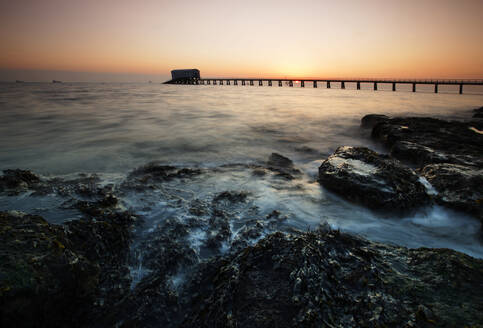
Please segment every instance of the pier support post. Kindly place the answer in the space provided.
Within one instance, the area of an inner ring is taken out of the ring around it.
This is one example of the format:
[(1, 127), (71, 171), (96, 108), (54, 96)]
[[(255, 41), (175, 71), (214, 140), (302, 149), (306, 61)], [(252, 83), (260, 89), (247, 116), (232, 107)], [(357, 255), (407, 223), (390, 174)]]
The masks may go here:
[(217, 85), (217, 81), (215, 80), (213, 80), (213, 85)]
[(317, 88), (317, 81), (313, 81), (313, 87), (316, 88)]
[(360, 90), (360, 83), (358, 80), (357, 85), (357, 90)]
[(220, 82), (220, 85), (223, 85), (223, 80), (218, 81)]
[(345, 89), (345, 83), (343, 80), (341, 83), (341, 89)]
[(413, 83), (412, 86), (412, 92), (416, 92), (416, 83)]
[(377, 84), (378, 83), (374, 82), (374, 91), (377, 91)]
[(282, 82), (280, 79), (278, 82), (278, 86), (281, 87), (282, 87)]
[(306, 82), (302, 80), (301, 82), (301, 86), (302, 88), (305, 87), (305, 83), (303, 82)]
[(238, 80), (234, 80), (234, 85), (238, 86), (236, 85), (238, 85)]
[(290, 80), (289, 83), (289, 87), (293, 87), (293, 81)]
[(211, 83), (211, 81), (209, 80), (207, 80), (207, 85), (210, 85)]
[(245, 80), (242, 80), (242, 86), (245, 86)]
[(459, 87), (459, 94), (463, 94), (463, 84), (460, 84)]
[(270, 79), (268, 82), (268, 86), (272, 86), (272, 82)]
[(394, 81), (392, 84), (392, 91), (396, 91), (396, 84)]
[(327, 88), (331, 88), (331, 86), (330, 81), (327, 81)]
[(435, 83), (434, 93), (438, 93), (438, 85), (439, 84)]
[(254, 85), (253, 80), (250, 80), (250, 86), (253, 86)]
[(230, 85), (230, 80), (226, 80), (226, 84), (229, 85)]
[(262, 80), (259, 80), (259, 86), (263, 86), (263, 84)]

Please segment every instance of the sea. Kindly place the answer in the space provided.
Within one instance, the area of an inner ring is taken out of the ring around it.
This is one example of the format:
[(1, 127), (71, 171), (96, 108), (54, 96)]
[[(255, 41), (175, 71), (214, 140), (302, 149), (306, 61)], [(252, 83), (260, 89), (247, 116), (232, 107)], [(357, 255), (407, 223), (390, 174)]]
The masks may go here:
[[(446, 119), (469, 120), (473, 109), (483, 105), (483, 90), (467, 87), (461, 96), (456, 88), (442, 87), (436, 95), (431, 87), (419, 87), (415, 94), (408, 88), (398, 86), (398, 91), (392, 93), (390, 85), (379, 85), (379, 91), (372, 91), (372, 85), (364, 85), (361, 91), (348, 84), (345, 90), (333, 84), (331, 90), (320, 84), (318, 88), (294, 86), (165, 85), (154, 83), (0, 83), (0, 169), (28, 169), (46, 179), (57, 177), (67, 179), (84, 174), (95, 174), (103, 184), (118, 187), (134, 169), (152, 162), (184, 168), (202, 169), (204, 173), (194, 179), (177, 179), (164, 183), (155, 190), (140, 194), (123, 192), (118, 194), (123, 206), (144, 218), (143, 232), (151, 231), (169, 217), (190, 218), (189, 205), (198, 200), (207, 202), (223, 191), (242, 192), (250, 196), (232, 212), (238, 223), (248, 217), (264, 218), (275, 210), (287, 217), (283, 224), (290, 228), (301, 230), (312, 230), (323, 224), (375, 241), (410, 247), (442, 247), (457, 250), (483, 259), (483, 247), (476, 237), (481, 223), (466, 214), (434, 205), (418, 209), (411, 214), (379, 213), (346, 201), (323, 187), (317, 182), (318, 166), (338, 147), (343, 145), (368, 147), (380, 153), (389, 152), (382, 145), (372, 140), (369, 131), (359, 127), (363, 115), (374, 113), (392, 116), (428, 116)], [(0, 210), (18, 210), (42, 216), (52, 223), (60, 224), (68, 220), (79, 218), (82, 214), (61, 205), (65, 200), (56, 195), (37, 196), (27, 193), (14, 196), (0, 196)], [(301, 179), (277, 181), (273, 176), (253, 176), (250, 166), (263, 165), (274, 152), (290, 158), (302, 173)], [(195, 234), (192, 239), (194, 246), (201, 237)]]

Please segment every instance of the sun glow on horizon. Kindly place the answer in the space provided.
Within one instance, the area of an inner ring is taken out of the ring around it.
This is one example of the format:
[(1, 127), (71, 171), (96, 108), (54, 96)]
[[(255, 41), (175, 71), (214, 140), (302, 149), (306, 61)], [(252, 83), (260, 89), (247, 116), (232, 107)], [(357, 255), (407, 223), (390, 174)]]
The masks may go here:
[(483, 0), (452, 0), (392, 1), (377, 0), (336, 2), (305, 0), (296, 3), (282, 0), (247, 0), (242, 3), (221, 0), (176, 2), (148, 0), (144, 1), (87, 0), (79, 2), (57, 0), (5, 2), (1, 4), (0, 17), (3, 27), (0, 31), (0, 40), (3, 50), (0, 54), (0, 70), (47, 70), (169, 75), (169, 70), (177, 68), (198, 68), (205, 77), (262, 77), (305, 79), (326, 77), (461, 78), (482, 78), (483, 71)]

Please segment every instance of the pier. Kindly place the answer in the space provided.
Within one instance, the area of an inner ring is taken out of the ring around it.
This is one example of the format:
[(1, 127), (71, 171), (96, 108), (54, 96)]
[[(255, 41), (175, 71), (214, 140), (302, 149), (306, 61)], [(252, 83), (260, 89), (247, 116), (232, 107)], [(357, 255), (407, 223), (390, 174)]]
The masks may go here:
[[(439, 87), (443, 85), (454, 85), (459, 87), (459, 93), (463, 95), (464, 85), (483, 85), (483, 79), (394, 79), (291, 79), (269, 78), (203, 78), (187, 78), (175, 79), (165, 82), (165, 84), (203, 85), (223, 85), (225, 84), (238, 86), (240, 81), (242, 86), (249, 85), (267, 86), (272, 87), (274, 82), (281, 88), (284, 84), (289, 87), (293, 87), (294, 83), (299, 83), (302, 88), (306, 87), (306, 83), (312, 83), (313, 89), (325, 84), (327, 88), (331, 88), (331, 83), (339, 83), (341, 89), (345, 89), (348, 84), (354, 84), (357, 90), (361, 90), (361, 84), (367, 84), (371, 85), (374, 91), (378, 91), (378, 84), (392, 84), (392, 91), (397, 91), (397, 85), (412, 85), (412, 92), (416, 92), (418, 85), (433, 85), (435, 94), (439, 92)], [(258, 81), (258, 83), (253, 82)]]

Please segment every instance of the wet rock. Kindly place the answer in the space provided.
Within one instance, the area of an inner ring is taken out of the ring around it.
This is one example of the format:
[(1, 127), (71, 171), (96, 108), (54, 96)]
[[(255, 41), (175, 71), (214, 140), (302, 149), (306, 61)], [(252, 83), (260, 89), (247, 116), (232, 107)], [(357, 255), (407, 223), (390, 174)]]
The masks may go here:
[(84, 316), (89, 312), (99, 287), (100, 270), (98, 265), (82, 254), (61, 226), (52, 225), (48, 223), (41, 217), (18, 212), (12, 213), (0, 212), (0, 273), (0, 326), (5, 327), (43, 327), (80, 326), (86, 320)]
[(420, 173), (427, 179), (438, 192), (436, 199), (439, 203), (455, 209), (470, 213), (475, 215), (481, 219), (483, 224), (483, 169), (469, 166), (465, 166), (454, 164), (433, 164), (425, 166)]
[(362, 128), (371, 129), (378, 123), (387, 121), (389, 118), (388, 116), (379, 114), (369, 114), (364, 116), (361, 120), (361, 126)]
[(477, 108), (473, 110), (474, 114), (473, 113), (473, 118), (483, 118), (483, 107), (479, 107), (481, 108)]
[(288, 158), (276, 153), (272, 153), (269, 158), (267, 162), (267, 169), (276, 173), (277, 173), (277, 177), (283, 178), (289, 180), (291, 180), (301, 176), (301, 171), (295, 168), (293, 162)]
[(248, 194), (248, 193), (244, 192), (228, 191), (224, 191), (224, 192), (217, 194), (212, 201), (216, 203), (222, 201), (226, 201), (234, 203), (239, 202), (245, 202), (247, 198)]
[(401, 160), (408, 161), (421, 166), (429, 164), (444, 162), (453, 164), (483, 166), (482, 146), (483, 142), (483, 133), (478, 132), (479, 130), (473, 126), (473, 122), (466, 122), (446, 121), (432, 118), (418, 117), (410, 117), (406, 118), (393, 118), (379, 123), (375, 125), (372, 131), (372, 136), (381, 141), (391, 149), (391, 154), (395, 157)]
[(397, 161), (366, 148), (360, 147), (350, 147), (344, 146), (337, 149), (319, 168), (319, 181), (323, 186), (349, 200), (363, 204), (374, 209), (399, 210), (406, 211), (425, 204), (429, 201), (425, 188), (420, 182), (415, 172), (401, 164)]
[(284, 156), (277, 153), (272, 153), (270, 156), (268, 162), (267, 160), (267, 165), (275, 167), (286, 168), (293, 168), (293, 162), (288, 158)]
[(479, 304), (479, 285), (483, 276), (483, 262), (454, 251), (422, 249), (414, 250), (374, 243), (329, 229), (295, 235), (273, 234), (261, 240), (257, 244), (225, 257), (213, 259), (201, 266), (186, 285), (180, 295), (181, 308), (186, 310), (182, 323), (172, 327), (387, 327), (417, 327), (477, 325), (483, 318)]
[(15, 194), (25, 191), (34, 186), (40, 182), (40, 178), (29, 170), (13, 169), (15, 170), (9, 169), (3, 171), (3, 175), (0, 178), (0, 192), (6, 191)]

